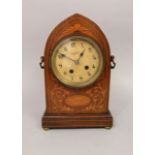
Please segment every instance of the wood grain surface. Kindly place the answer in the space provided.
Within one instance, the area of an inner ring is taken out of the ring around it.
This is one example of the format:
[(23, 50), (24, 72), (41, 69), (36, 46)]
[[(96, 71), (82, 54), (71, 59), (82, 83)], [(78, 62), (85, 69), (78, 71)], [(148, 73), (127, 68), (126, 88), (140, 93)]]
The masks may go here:
[[(87, 18), (79, 14), (75, 14), (63, 21), (53, 30), (49, 36), (46, 44), (44, 56), (45, 64), (45, 69), (44, 67), (45, 75), (45, 86), (46, 104), (46, 108), (45, 113), (42, 119), (42, 124), (43, 128), (60, 128), (81, 127), (112, 127), (112, 117), (110, 113), (108, 108), (109, 96), (110, 74), (110, 51), (109, 46), (107, 40), (105, 36), (99, 27), (93, 22)], [(53, 49), (54, 49), (58, 42), (65, 38), (71, 36), (75, 35), (81, 35), (89, 37), (97, 43), (101, 49), (103, 55), (105, 59), (105, 67), (102, 73), (99, 77), (96, 82), (87, 87), (78, 89), (71, 88), (64, 85), (57, 80), (52, 71), (50, 65), (50, 58), (52, 54)]]

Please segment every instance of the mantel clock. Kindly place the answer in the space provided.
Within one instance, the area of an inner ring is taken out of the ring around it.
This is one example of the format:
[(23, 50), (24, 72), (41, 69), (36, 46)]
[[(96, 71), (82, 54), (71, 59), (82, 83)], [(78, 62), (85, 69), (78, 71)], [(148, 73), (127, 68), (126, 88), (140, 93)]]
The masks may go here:
[(115, 67), (114, 57), (110, 55), (110, 51), (107, 39), (99, 27), (93, 22), (87, 18), (79, 14), (75, 14), (63, 21), (52, 31), (47, 40), (44, 56), (42, 56), (40, 64), (41, 68), (44, 68), (45, 80), (46, 109), (42, 119), (42, 126), (44, 129), (55, 128), (76, 128), (99, 127), (104, 127), (108, 128), (112, 127), (112, 117), (108, 108), (109, 95), (110, 75), (110, 69)]

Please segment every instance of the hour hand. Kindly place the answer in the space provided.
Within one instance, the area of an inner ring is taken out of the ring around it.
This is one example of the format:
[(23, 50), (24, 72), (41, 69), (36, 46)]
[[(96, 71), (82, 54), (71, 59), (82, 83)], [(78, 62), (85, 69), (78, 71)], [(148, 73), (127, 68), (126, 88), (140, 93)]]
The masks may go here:
[(80, 53), (79, 59), (78, 57), (78, 62), (83, 55), (84, 55), (85, 49)]
[(82, 57), (84, 55), (85, 49), (80, 53), (80, 57)]

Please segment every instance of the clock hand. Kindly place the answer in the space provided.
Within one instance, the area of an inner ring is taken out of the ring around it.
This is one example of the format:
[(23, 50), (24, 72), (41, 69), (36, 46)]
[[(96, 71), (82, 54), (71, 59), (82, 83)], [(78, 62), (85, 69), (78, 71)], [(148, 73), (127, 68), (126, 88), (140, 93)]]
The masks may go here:
[(77, 59), (78, 65), (80, 62), (81, 57), (83, 57), (85, 50), (84, 48), (83, 50), (80, 54), (79, 58)]
[(64, 57), (72, 61), (76, 64), (78, 64), (77, 60), (74, 60), (71, 58), (62, 53), (59, 52), (63, 59), (63, 57)]
[(84, 55), (85, 49), (80, 53), (80, 57), (82, 57)]
[(62, 53), (59, 52), (59, 53), (62, 58), (65, 57), (66, 57), (66, 55)]

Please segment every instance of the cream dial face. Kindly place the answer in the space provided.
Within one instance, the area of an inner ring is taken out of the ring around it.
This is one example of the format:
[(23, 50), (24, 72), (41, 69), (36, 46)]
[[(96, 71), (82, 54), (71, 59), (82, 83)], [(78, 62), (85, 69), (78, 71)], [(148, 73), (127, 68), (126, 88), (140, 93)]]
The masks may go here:
[(66, 85), (79, 88), (80, 87), (84, 87), (89, 85), (96, 81), (96, 80), (101, 73), (103, 69), (104, 62), (103, 61), (103, 57), (99, 47), (98, 46), (94, 41), (89, 38), (81, 36), (73, 36), (63, 40), (57, 44), (56, 48), (55, 48), (51, 57), (51, 66), (53, 71), (55, 75), (60, 81)]

